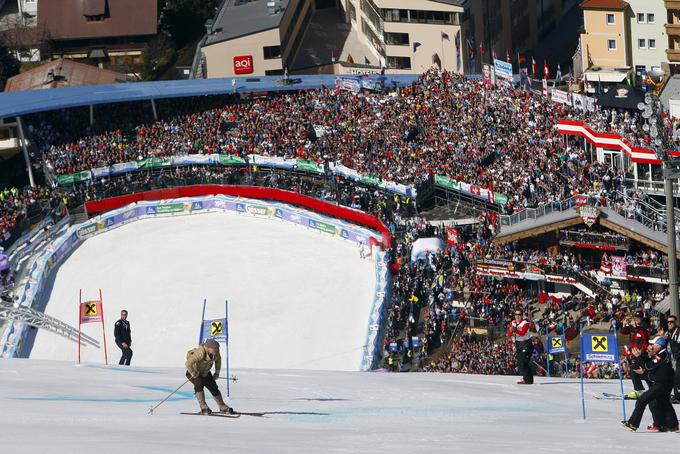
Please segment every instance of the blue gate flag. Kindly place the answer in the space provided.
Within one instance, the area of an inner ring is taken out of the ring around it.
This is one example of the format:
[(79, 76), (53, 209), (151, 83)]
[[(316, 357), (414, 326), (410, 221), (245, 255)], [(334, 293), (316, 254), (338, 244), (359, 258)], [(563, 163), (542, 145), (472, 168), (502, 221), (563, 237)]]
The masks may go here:
[(564, 353), (566, 344), (564, 336), (548, 336), (548, 350), (549, 354)]
[(204, 320), (202, 326), (201, 343), (202, 343), (209, 339), (212, 339), (218, 342), (226, 343), (227, 341), (228, 330), (227, 319), (225, 318), (219, 318), (221, 319)]
[(606, 334), (584, 333), (581, 339), (581, 362), (602, 362), (619, 363), (619, 358), (618, 343), (614, 334)]

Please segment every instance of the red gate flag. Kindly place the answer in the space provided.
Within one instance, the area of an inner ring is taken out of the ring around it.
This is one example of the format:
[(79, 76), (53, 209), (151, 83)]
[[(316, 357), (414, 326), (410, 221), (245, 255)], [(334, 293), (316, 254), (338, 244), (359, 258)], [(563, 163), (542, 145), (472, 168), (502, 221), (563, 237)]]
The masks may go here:
[(101, 301), (87, 301), (81, 303), (80, 312), (80, 323), (83, 324), (84, 323), (101, 322), (103, 321), (102, 314), (102, 305)]

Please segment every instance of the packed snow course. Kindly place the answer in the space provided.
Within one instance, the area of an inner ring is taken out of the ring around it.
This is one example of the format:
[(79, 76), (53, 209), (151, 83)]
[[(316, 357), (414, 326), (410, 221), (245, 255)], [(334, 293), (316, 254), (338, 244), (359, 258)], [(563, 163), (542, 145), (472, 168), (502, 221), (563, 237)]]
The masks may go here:
[[(150, 414), (147, 410), (183, 382), (183, 368), (147, 368), (82, 364), (40, 360), (0, 359), (0, 451), (55, 454), (79, 452), (116, 453), (183, 453), (194, 452), (321, 453), (345, 452), (398, 453), (514, 453), (525, 452), (576, 453), (613, 453), (672, 452), (679, 436), (673, 433), (647, 433), (643, 428), (652, 421), (648, 411), (644, 417), (641, 432), (632, 433), (621, 427), (621, 401), (593, 399), (591, 392), (618, 392), (618, 381), (597, 380), (586, 385), (588, 420), (582, 421), (578, 380), (538, 378), (536, 386), (516, 386), (517, 377), (446, 374), (269, 370), (234, 370), (240, 380), (232, 385), (229, 404), (239, 411), (265, 412), (265, 418), (243, 416), (238, 419), (179, 415), (183, 412), (198, 410), (189, 384)], [(225, 380), (219, 379), (219, 385), (224, 392)], [(633, 405), (627, 403), (629, 415)]]
[[(232, 213), (208, 213), (179, 217), (143, 219), (87, 239), (60, 266), (53, 277), (45, 313), (77, 327), (78, 293), (82, 287), (84, 300), (98, 298), (98, 291), (102, 288), (109, 362), (117, 363), (120, 351), (114, 343), (113, 326), (123, 308), (128, 310), (132, 329), (133, 366), (182, 366), (187, 351), (198, 343), (203, 298), (207, 299), (206, 319), (225, 317), (225, 299), (229, 300), (230, 359), (232, 367), (334, 370), (359, 370), (362, 358), (376, 282), (374, 263), (360, 258), (356, 244), (339, 238), (284, 222)], [(76, 361), (77, 344), (41, 329), (36, 336), (30, 358)], [(82, 361), (104, 363), (103, 349), (82, 348)], [(83, 324), (83, 332), (101, 340), (101, 324)]]

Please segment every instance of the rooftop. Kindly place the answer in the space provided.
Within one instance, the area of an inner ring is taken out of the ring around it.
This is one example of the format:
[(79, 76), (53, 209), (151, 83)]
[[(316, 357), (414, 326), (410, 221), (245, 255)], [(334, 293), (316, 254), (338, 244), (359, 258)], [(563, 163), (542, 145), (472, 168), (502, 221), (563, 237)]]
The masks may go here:
[(138, 36), (153, 35), (157, 33), (157, 23), (158, 19), (157, 0), (51, 0), (38, 2), (38, 14), (39, 28), (44, 29), (51, 39), (67, 39), (100, 38), (124, 36)]
[(628, 8), (628, 3), (622, 0), (584, 0), (580, 5), (582, 9), (603, 9), (622, 10)]
[(129, 81), (128, 77), (124, 74), (73, 61), (68, 59), (58, 59), (42, 65), (8, 79), (5, 89), (7, 92), (53, 88), (108, 84)]
[[(289, 4), (289, 0), (226, 0), (219, 11), (204, 45), (209, 45), (268, 30), (279, 27), (281, 21)], [(275, 3), (274, 14), (271, 13), (267, 3)]]

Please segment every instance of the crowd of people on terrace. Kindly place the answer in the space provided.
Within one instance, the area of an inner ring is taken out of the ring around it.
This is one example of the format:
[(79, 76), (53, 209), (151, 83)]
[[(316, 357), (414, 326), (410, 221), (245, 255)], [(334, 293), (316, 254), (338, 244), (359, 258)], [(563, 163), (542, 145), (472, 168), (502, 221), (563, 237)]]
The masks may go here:
[(19, 189), (15, 187), (0, 188), (0, 247), (10, 238), (11, 231), (17, 227), (17, 224), (26, 217), (29, 207), (40, 200), (48, 200), (52, 199), (53, 195), (49, 188), (43, 187), (29, 188)]
[[(440, 174), (509, 196), (507, 209), (511, 212), (540, 203), (568, 198), (574, 193), (598, 188), (617, 177), (606, 165), (590, 161), (584, 150), (572, 144), (566, 146), (554, 127), (559, 118), (576, 114), (567, 107), (507, 86), (493, 86), (444, 72), (429, 70), (410, 86), (388, 94), (370, 94), (358, 96), (350, 92), (328, 89), (284, 93), (270, 98), (244, 101), (224, 98), (220, 106), (202, 110), (179, 107), (175, 115), (169, 114), (155, 121), (148, 120), (148, 106), (142, 103), (141, 107), (147, 114), (135, 126), (124, 122), (114, 127), (92, 129), (85, 114), (69, 129), (84, 131), (80, 138), (48, 125), (44, 116), (27, 120), (30, 130), (40, 136), (45, 162), (57, 175), (147, 158), (198, 153), (219, 153), (245, 156), (251, 154), (310, 159), (319, 163), (332, 162), (391, 181), (415, 185), (433, 174)], [(326, 132), (317, 137), (314, 125)], [(164, 112), (173, 112), (173, 106), (168, 106)]]

